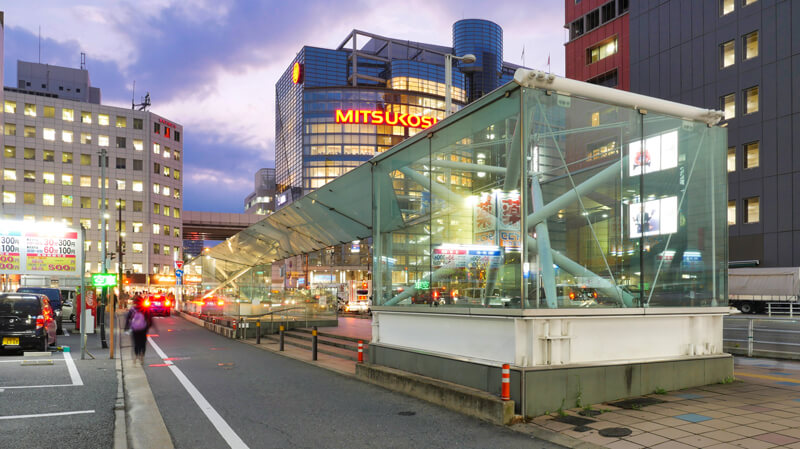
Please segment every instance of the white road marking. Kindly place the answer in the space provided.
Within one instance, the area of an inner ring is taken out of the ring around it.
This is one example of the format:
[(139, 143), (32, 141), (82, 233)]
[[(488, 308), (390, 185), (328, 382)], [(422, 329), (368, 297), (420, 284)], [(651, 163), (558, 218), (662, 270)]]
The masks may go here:
[[(13, 360), (0, 360), (0, 363), (19, 363), (29, 361), (32, 359), (15, 359)], [(53, 362), (59, 362), (62, 360), (56, 359), (52, 359)], [(46, 360), (44, 359), (38, 359), (41, 360)], [(52, 360), (50, 359), (45, 359), (48, 360)]]
[(72, 387), (77, 385), (71, 384), (60, 384), (58, 385), (39, 385), (17, 386), (5, 386), (1, 388), (6, 389), (20, 389), (37, 388), (41, 388), (64, 387)]
[(67, 330), (67, 329), (63, 328), (62, 330), (65, 337), (66, 336), (68, 337), (70, 335)]
[(73, 385), (78, 386), (84, 385), (83, 384), (82, 380), (73, 360), (72, 360), (70, 352), (63, 352), (63, 356), (68, 368), (71, 379)]
[(82, 411), (62, 412), (48, 413), (38, 414), (22, 415), (18, 415), (0, 416), (0, 420), (16, 419), (31, 418), (48, 417), (57, 416), (74, 415), (83, 414), (91, 414), (95, 413), (95, 410), (84, 410)]
[(196, 388), (182, 372), (182, 371), (169, 360), (164, 360), (169, 358), (154, 341), (151, 337), (147, 337), (148, 341), (157, 353), (183, 386), (229, 446), (233, 449), (247, 449), (248, 447)]

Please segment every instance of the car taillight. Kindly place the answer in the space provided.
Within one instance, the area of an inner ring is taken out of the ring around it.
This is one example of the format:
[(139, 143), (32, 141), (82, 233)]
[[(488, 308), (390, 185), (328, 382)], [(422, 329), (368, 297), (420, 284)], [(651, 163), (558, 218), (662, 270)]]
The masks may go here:
[(218, 306), (222, 306), (224, 305), (224, 301), (222, 300), (218, 300), (217, 303)]
[(592, 295), (595, 300), (598, 296), (597, 292), (593, 292)]
[(439, 292), (435, 290), (433, 293), (433, 297), (435, 298), (439, 298)]
[(165, 306), (170, 306), (171, 303), (170, 300), (166, 300), (165, 302)]
[(144, 302), (144, 306), (147, 307), (151, 306), (150, 305), (150, 301), (149, 300), (145, 300)]
[(575, 298), (575, 294), (574, 292), (570, 292), (569, 295), (570, 300), (574, 300)]
[(40, 329), (44, 327), (45, 323), (45, 318), (43, 315), (39, 315), (36, 319), (36, 329)]

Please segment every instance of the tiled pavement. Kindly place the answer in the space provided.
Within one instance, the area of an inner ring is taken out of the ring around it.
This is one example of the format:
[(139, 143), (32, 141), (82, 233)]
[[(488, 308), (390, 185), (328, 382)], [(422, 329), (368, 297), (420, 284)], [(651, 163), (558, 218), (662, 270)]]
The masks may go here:
[[(735, 358), (735, 381), (728, 384), (719, 384), (649, 396), (665, 402), (636, 409), (623, 409), (606, 404), (594, 404), (590, 409), (603, 411), (592, 419), (596, 421), (585, 425), (590, 429), (583, 432), (574, 430), (576, 425), (558, 422), (559, 414), (537, 417), (530, 423), (514, 425), (516, 429), (524, 432), (540, 427), (574, 438), (572, 446), (584, 442), (615, 449), (651, 448), (666, 449), (688, 449), (695, 448), (718, 449), (738, 448), (757, 449), (779, 447), (800, 448), (800, 363), (757, 359)], [(601, 436), (599, 430), (608, 428), (630, 428), (630, 435), (620, 438)], [(568, 415), (577, 416), (581, 409), (565, 410)]]

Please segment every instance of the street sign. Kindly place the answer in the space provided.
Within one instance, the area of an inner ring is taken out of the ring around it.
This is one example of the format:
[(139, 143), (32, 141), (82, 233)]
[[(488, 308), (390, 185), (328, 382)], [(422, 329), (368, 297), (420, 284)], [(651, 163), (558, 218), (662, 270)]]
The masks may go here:
[(92, 275), (92, 284), (96, 287), (112, 287), (117, 285), (117, 278), (115, 274), (97, 273)]
[(184, 272), (182, 269), (176, 269), (175, 272), (175, 276), (180, 278), (181, 277), (183, 276)]
[(183, 261), (178, 260), (174, 261), (175, 270), (182, 270), (184, 263)]

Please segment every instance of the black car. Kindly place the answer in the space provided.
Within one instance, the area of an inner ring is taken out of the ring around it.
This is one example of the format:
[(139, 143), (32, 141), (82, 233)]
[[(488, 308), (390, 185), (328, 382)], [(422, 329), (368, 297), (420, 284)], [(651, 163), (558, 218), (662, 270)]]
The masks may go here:
[(38, 294), (20, 293), (2, 293), (0, 297), (0, 349), (18, 350), (26, 348), (33, 348), (43, 351), (47, 351), (49, 345), (56, 345), (56, 325), (55, 314), (46, 296)]
[(144, 298), (143, 305), (151, 312), (152, 316), (170, 316), (173, 305), (173, 301), (163, 295), (149, 295)]
[(62, 327), (62, 318), (61, 314), (62, 310), (62, 301), (61, 292), (56, 288), (34, 287), (22, 287), (17, 290), (18, 293), (32, 293), (44, 295), (48, 298), (50, 305), (55, 313), (55, 319), (57, 327), (57, 334), (63, 334)]

